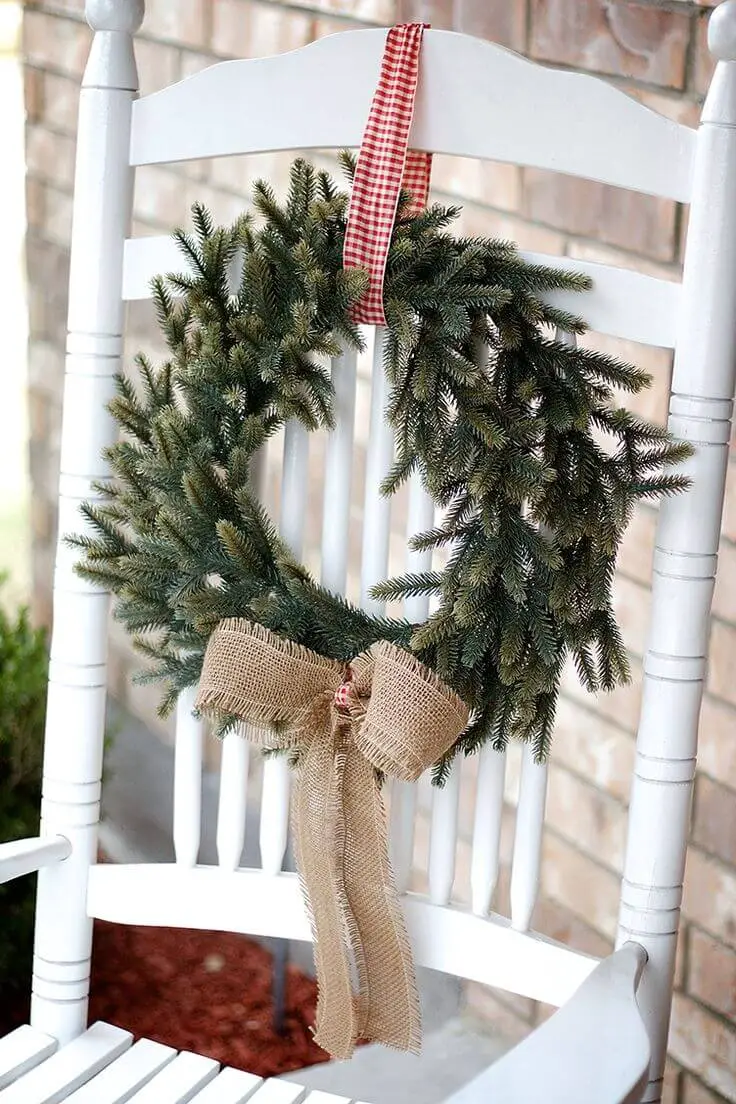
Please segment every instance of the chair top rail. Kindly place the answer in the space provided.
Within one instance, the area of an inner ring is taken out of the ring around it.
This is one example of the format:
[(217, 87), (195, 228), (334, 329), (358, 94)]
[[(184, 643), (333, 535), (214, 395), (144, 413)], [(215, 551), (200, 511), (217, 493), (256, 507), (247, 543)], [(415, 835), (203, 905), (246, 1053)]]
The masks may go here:
[[(89, 916), (120, 923), (223, 930), (288, 939), (311, 941), (310, 927), (296, 875), (288, 873), (275, 877), (255, 869), (243, 869), (230, 873), (212, 865), (187, 869), (171, 863), (165, 864), (96, 865), (90, 868), (87, 907)], [(557, 1006), (564, 1004), (596, 966), (599, 960), (533, 933), (513, 931), (508, 921), (500, 917), (483, 918), (459, 906), (440, 907), (412, 893), (402, 899), (417, 964), (500, 988)]]
[[(552, 305), (581, 315), (593, 331), (642, 343), (667, 348), (675, 348), (681, 297), (681, 284), (603, 264), (522, 251), (522, 255), (531, 263), (548, 265), (589, 275), (595, 284), (589, 293), (549, 292), (544, 298)], [(183, 271), (188, 266), (174, 239), (168, 236), (146, 236), (126, 240), (124, 250), (123, 279), (123, 299), (130, 301), (150, 298), (151, 280), (158, 274)]]
[[(479, 38), (447, 31), (429, 31), (424, 36), (421, 71), (410, 146), (435, 152), (507, 162), (551, 170), (685, 202), (690, 199), (696, 131), (656, 113), (599, 78), (545, 67)], [(386, 29), (348, 31), (325, 37), (295, 51), (265, 58), (222, 62), (139, 100), (133, 106), (130, 163), (140, 165), (275, 150), (359, 147), (379, 73)], [(341, 90), (336, 110), (335, 89)]]

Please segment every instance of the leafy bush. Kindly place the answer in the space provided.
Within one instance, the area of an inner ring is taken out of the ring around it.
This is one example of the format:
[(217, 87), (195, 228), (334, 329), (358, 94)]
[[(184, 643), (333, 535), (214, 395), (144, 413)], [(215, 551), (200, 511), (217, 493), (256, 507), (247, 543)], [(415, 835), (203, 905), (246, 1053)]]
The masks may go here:
[[(12, 615), (0, 607), (0, 842), (34, 835), (38, 833), (48, 659), (46, 633), (31, 626), (27, 609)], [(32, 955), (35, 878), (25, 877), (0, 885), (0, 1006), (4, 1017), (23, 1005), (29, 994)]]

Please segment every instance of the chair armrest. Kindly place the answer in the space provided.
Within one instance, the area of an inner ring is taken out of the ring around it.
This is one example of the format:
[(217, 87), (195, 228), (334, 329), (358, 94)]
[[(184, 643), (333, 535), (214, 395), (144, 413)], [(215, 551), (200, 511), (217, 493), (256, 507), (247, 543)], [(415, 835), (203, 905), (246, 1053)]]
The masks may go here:
[(638, 1104), (647, 1081), (650, 1059), (650, 1044), (636, 1001), (636, 988), (647, 958), (645, 950), (631, 941), (601, 962), (564, 1006), (527, 1038), (447, 1100), (445, 1104), (587, 1104)]
[(59, 835), (30, 838), (12, 841), (0, 844), (0, 884), (32, 872), (36, 872), (41, 868), (66, 859), (71, 854), (72, 846), (66, 837)]

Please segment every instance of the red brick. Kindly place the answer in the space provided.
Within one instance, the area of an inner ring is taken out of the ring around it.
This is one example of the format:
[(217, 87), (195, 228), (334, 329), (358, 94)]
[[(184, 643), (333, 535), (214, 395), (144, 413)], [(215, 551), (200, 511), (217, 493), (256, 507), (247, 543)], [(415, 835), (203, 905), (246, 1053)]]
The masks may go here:
[(67, 248), (71, 235), (72, 211), (72, 197), (70, 192), (64, 192), (51, 187), (47, 187), (45, 196), (44, 213), (44, 235), (47, 240), (63, 248)]
[(531, 51), (534, 57), (599, 72), (628, 77), (679, 89), (684, 86), (686, 57), (690, 33), (690, 19), (688, 15), (652, 9), (645, 5), (591, 0), (583, 4), (576, 0), (532, 0)]
[(736, 622), (736, 546), (728, 542), (721, 540), (718, 559), (718, 569), (713, 600), (713, 613), (721, 619)]
[(736, 628), (714, 620), (711, 630), (707, 685), (710, 692), (732, 704), (736, 704)]
[(651, 590), (619, 574), (614, 580), (613, 591), (613, 601), (616, 617), (621, 629), (627, 650), (643, 657), (649, 624), (649, 613), (651, 601)]
[(547, 824), (582, 852), (595, 858), (600, 862), (618, 871), (622, 868), (625, 843), (626, 823), (626, 810), (622, 804), (581, 779), (569, 771), (553, 764), (550, 770), (546, 817)]
[(33, 66), (48, 67), (80, 77), (86, 64), (91, 38), (91, 31), (85, 22), (48, 14), (42, 11), (26, 7), (23, 22), (23, 49), (25, 61)]
[(211, 0), (176, 0), (176, 3), (151, 3), (146, 5), (146, 13), (140, 34), (145, 37), (170, 41), (198, 48), (206, 44), (208, 33), (208, 11)]
[(311, 41), (314, 36), (314, 17), (309, 14), (283, 9), (275, 4), (248, 0), (213, 0), (212, 16), (213, 20), (212, 45), (214, 52), (224, 56), (253, 57), (273, 55), (295, 49)]
[(512, 211), (519, 208), (521, 200), (521, 175), (518, 166), (465, 158), (438, 155), (433, 159), (432, 174), (432, 190), (465, 200), (473, 200), (493, 207)]
[[(153, 42), (140, 37), (135, 41), (135, 53), (139, 78), (140, 95), (146, 95), (173, 83), (185, 74), (180, 73), (180, 51), (177, 47), (159, 42)], [(190, 53), (186, 52), (183, 57), (188, 58)]]
[(721, 1014), (732, 1019), (736, 1016), (736, 953), (695, 927), (691, 927), (689, 937), (687, 983), (688, 993)]
[(25, 191), (26, 213), (27, 224), (31, 227), (40, 230), (44, 219), (45, 203), (44, 186), (40, 181), (27, 174)]
[(552, 751), (552, 761), (568, 767), (590, 780), (595, 785), (622, 801), (626, 801), (630, 790), (634, 761), (634, 741), (630, 733), (604, 720), (601, 716), (563, 696), (558, 704), (555, 734)]
[(550, 938), (566, 944), (583, 953), (600, 957), (608, 955), (612, 950), (612, 940), (602, 935), (569, 910), (549, 898), (543, 898), (538, 902), (535, 912), (535, 929)]
[(567, 663), (563, 672), (562, 685), (562, 692), (571, 699), (583, 704), (587, 708), (612, 721), (626, 730), (634, 733), (637, 727), (641, 694), (641, 662), (635, 656), (630, 661), (632, 672), (631, 683), (617, 687), (613, 692), (594, 695), (587, 692), (580, 684), (572, 662)]
[(75, 142), (72, 137), (54, 133), (39, 124), (26, 127), (26, 164), (29, 172), (65, 187), (71, 190), (74, 177), (75, 157)]
[(736, 948), (736, 873), (718, 860), (706, 854), (696, 846), (691, 846), (688, 852), (684, 883), (683, 916), (731, 947)]
[(732, 738), (736, 727), (736, 713), (732, 707), (706, 694), (702, 703), (698, 750), (698, 765), (701, 770), (736, 790), (736, 741)]
[(641, 504), (635, 511), (625, 533), (619, 552), (617, 564), (618, 570), (638, 582), (648, 586), (651, 580), (652, 564), (657, 516), (656, 510)]
[(697, 775), (693, 816), (692, 835), (694, 842), (731, 865), (736, 864), (736, 792), (714, 781), (705, 775)]
[(665, 1068), (663, 1086), (662, 1104), (678, 1104), (678, 1096), (681, 1074), (679, 1067), (672, 1061), (668, 1058)]
[(401, 22), (420, 21), (430, 23), (434, 29), (453, 29), (453, 0), (398, 0), (396, 9), (397, 21)]
[(676, 248), (675, 218), (676, 206), (673, 202), (589, 181), (536, 169), (527, 169), (524, 174), (524, 215), (534, 221), (539, 221), (570, 233), (592, 238), (663, 261), (673, 260)]
[(527, 29), (527, 6), (524, 0), (507, 0), (503, 3), (478, 2), (478, 0), (455, 0), (453, 12), (453, 29), (465, 33), (484, 38), (519, 52), (523, 52), (525, 45)]
[(550, 831), (546, 831), (544, 839), (541, 875), (543, 893), (571, 911), (604, 936), (612, 939), (616, 932), (620, 885), (620, 878), (580, 853), (577, 848)]
[(62, 76), (52, 73), (44, 72), (43, 77), (44, 86), (43, 95), (43, 122), (54, 129), (71, 136), (76, 136), (80, 85), (78, 77)]
[(727, 1098), (709, 1089), (698, 1079), (685, 1072), (682, 1079), (681, 1104), (729, 1104)]
[(26, 65), (24, 69), (24, 100), (27, 122), (36, 122), (40, 119), (43, 108), (43, 72)]
[(669, 1040), (671, 1054), (685, 1069), (701, 1077), (707, 1086), (719, 1091), (729, 1100), (736, 1100), (736, 1031), (731, 1027), (693, 1000), (681, 994), (675, 994)]
[(360, 21), (382, 25), (389, 25), (403, 20), (403, 16), (399, 12), (400, 0), (292, 0), (292, 6), (315, 8), (346, 17), (342, 23), (343, 28), (349, 28), (351, 20)]
[(694, 38), (694, 45), (691, 69), (690, 85), (694, 91), (704, 96), (708, 89), (715, 67), (715, 60), (710, 53), (707, 43), (707, 28), (708, 22), (707, 18), (700, 17), (697, 22), (697, 26)]
[(726, 491), (723, 520), (723, 534), (731, 540), (736, 541), (736, 464), (733, 457), (733, 450), (732, 450), (727, 474)]

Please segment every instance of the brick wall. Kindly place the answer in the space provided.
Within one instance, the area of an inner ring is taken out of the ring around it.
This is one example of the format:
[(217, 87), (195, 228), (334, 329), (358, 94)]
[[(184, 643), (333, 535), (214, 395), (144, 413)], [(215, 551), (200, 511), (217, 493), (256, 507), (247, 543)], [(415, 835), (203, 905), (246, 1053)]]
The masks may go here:
[[(343, 28), (417, 18), (490, 38), (545, 62), (600, 73), (650, 106), (687, 123), (695, 123), (711, 69), (704, 41), (709, 4), (677, 0), (429, 0), (423, 3), (410, 0), (176, 0), (150, 0), (137, 51), (144, 93), (195, 71), (214, 59), (281, 52)], [(736, 479), (729, 482), (712, 632), (710, 676), (704, 708), (674, 1012), (666, 1100), (683, 1104), (736, 1100), (736, 712)], [(596, 953), (607, 951), (614, 933), (638, 702), (640, 665), (649, 601), (648, 581), (656, 513), (642, 508), (633, 521), (622, 552), (617, 586), (618, 608), (637, 677), (632, 686), (595, 702), (570, 678), (565, 684), (551, 773), (542, 898), (534, 924), (542, 930)], [(30, 295), (30, 449), (33, 484), (34, 580), (37, 617), (49, 619), (59, 435), (59, 416), (77, 89), (89, 42), (80, 0), (44, 0), (26, 4), (24, 34), (26, 64), (28, 256)], [(685, 218), (677, 204), (532, 170), (438, 158), (433, 181), (438, 196), (462, 199), (466, 230), (512, 238), (524, 247), (612, 263), (671, 278), (679, 275)], [(248, 181), (256, 175), (280, 176), (284, 158), (238, 159), (141, 170), (136, 193), (134, 233), (162, 232), (185, 219), (192, 200), (201, 198), (224, 220), (239, 211)], [(548, 1011), (531, 1003), (471, 985), (468, 1002), (510, 1036), (520, 1037)], [(663, 419), (671, 361), (667, 352), (600, 338), (600, 343), (651, 371), (656, 385), (636, 402), (642, 413)], [(148, 309), (137, 306), (129, 314), (130, 349), (156, 345)], [(112, 687), (123, 696), (130, 659), (123, 640), (113, 637)], [(466, 893), (469, 824), (462, 825), (467, 838), (459, 855), (458, 894)], [(150, 717), (154, 693), (135, 691), (132, 707)], [(472, 786), (472, 763), (464, 766), (466, 785)], [(426, 847), (426, 834), (420, 826), (418, 848)]]

